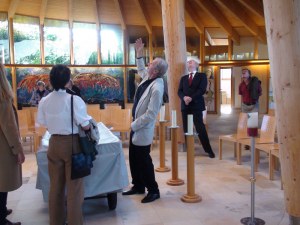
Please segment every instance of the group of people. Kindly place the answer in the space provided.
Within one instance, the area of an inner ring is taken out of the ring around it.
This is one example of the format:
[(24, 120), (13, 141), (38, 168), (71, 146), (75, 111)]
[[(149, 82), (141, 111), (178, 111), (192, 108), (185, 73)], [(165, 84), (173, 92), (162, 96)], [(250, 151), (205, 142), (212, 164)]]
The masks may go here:
[[(41, 87), (38, 92), (38, 96), (33, 98), (33, 102), (38, 103), (37, 122), (46, 127), (51, 136), (47, 155), (50, 180), (49, 209), (50, 225), (63, 225), (67, 221), (69, 225), (83, 225), (83, 219), (81, 206), (84, 198), (83, 193), (83, 179), (71, 180), (71, 155), (80, 151), (78, 135), (78, 127), (81, 126), (85, 130), (90, 130), (89, 122), (91, 118), (88, 114), (84, 101), (78, 96), (74, 96), (73, 103), (74, 117), (71, 121), (71, 96), (68, 92), (68, 85), (71, 73), (69, 67), (62, 65), (54, 65), (50, 72), (50, 82), (54, 90), (46, 96)], [(160, 198), (160, 192), (155, 177), (154, 167), (150, 153), (150, 149), (153, 138), (155, 122), (163, 101), (164, 83), (162, 77), (168, 69), (168, 63), (162, 58), (155, 58), (146, 70), (143, 57), (144, 45), (141, 39), (137, 39), (135, 45), (138, 74), (143, 78), (137, 89), (132, 110), (133, 121), (131, 125), (131, 130), (129, 144), (129, 162), (133, 186), (122, 195), (144, 194), (146, 189), (148, 193), (140, 202), (148, 203)], [(25, 159), (18, 129), (17, 115), (13, 105), (13, 93), (9, 83), (6, 78), (4, 66), (1, 64), (0, 71), (0, 162), (0, 225), (20, 225), (20, 222), (13, 223), (5, 218), (13, 211), (7, 208), (7, 193), (20, 187), (22, 183), (21, 165)], [(181, 100), (181, 108), (184, 132), (187, 132), (187, 115), (192, 114), (195, 127), (204, 150), (210, 158), (215, 158), (202, 118), (202, 111), (206, 110), (203, 96), (207, 86), (207, 78), (205, 74), (197, 72), (199, 61), (192, 59), (187, 62), (189, 74), (182, 76), (178, 90), (178, 95)], [(240, 94), (244, 95), (248, 85), (247, 81), (249, 69), (243, 75), (243, 82), (240, 86)], [(243, 96), (243, 104), (257, 104), (256, 100), (249, 100), (249, 96)], [(67, 194), (65, 206), (65, 189)], [(73, 90), (71, 94), (76, 95)]]

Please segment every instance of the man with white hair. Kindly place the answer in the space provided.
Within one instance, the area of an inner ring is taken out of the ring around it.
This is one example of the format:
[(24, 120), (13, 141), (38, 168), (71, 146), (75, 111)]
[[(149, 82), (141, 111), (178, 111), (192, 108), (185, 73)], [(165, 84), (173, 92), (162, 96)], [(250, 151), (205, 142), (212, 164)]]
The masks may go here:
[(205, 73), (201, 73), (197, 72), (197, 69), (200, 61), (196, 58), (188, 58), (187, 63), (187, 67), (189, 74), (182, 76), (180, 82), (178, 90), (178, 95), (181, 100), (181, 108), (183, 124), (183, 128), (185, 133), (187, 132), (187, 118), (188, 114), (193, 114), (193, 122), (204, 150), (210, 158), (215, 158), (215, 155), (211, 147), (210, 143), (205, 126), (203, 122), (203, 117), (202, 112), (206, 109), (204, 100), (203, 95), (205, 94), (207, 86), (207, 78)]

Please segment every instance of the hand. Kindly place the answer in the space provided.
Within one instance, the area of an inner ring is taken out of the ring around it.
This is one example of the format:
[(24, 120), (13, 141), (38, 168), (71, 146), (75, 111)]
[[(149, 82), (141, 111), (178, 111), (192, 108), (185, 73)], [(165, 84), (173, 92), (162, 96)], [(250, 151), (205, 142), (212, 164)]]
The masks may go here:
[(23, 162), (24, 164), (25, 158), (25, 156), (22, 150), (21, 152), (16, 155), (16, 157), (17, 163), (21, 165)]
[(143, 55), (144, 43), (143, 43), (141, 38), (138, 38), (135, 43), (135, 47), (136, 53), (137, 54), (136, 57), (139, 58), (137, 57), (142, 57)]
[(192, 100), (192, 98), (188, 96), (184, 96), (184, 98), (183, 99), (186, 105), (190, 105), (189, 104)]

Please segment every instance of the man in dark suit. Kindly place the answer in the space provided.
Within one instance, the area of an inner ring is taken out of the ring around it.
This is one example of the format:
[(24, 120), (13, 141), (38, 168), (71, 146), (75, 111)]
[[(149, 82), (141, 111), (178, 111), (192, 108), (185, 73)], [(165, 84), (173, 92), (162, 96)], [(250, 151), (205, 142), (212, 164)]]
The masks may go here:
[(181, 108), (183, 124), (184, 132), (187, 133), (187, 115), (192, 113), (193, 117), (193, 122), (199, 137), (201, 143), (205, 151), (209, 156), (211, 158), (215, 158), (215, 155), (211, 147), (210, 143), (205, 126), (203, 122), (203, 117), (202, 113), (205, 109), (205, 104), (203, 96), (205, 94), (207, 85), (207, 78), (205, 73), (201, 73), (197, 72), (198, 64), (199, 66), (199, 62), (196, 58), (192, 58), (187, 61), (187, 66), (189, 74), (182, 76), (180, 82), (178, 90), (178, 95), (181, 100)]

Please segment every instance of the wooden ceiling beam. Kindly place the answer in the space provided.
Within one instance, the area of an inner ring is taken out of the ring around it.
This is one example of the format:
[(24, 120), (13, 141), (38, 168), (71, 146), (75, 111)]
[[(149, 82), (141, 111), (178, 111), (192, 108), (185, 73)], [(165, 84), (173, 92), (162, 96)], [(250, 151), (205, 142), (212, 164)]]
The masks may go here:
[(124, 12), (121, 5), (120, 0), (114, 0), (116, 7), (117, 11), (120, 21), (122, 29), (122, 30), (126, 30), (126, 26), (124, 16)]
[(186, 0), (185, 3), (185, 10), (186, 14), (190, 17), (196, 29), (200, 34), (204, 33), (204, 26), (202, 20), (195, 9), (192, 7), (191, 6), (191, 2), (190, 0)]
[(261, 41), (266, 44), (266, 35), (264, 31), (260, 28), (257, 25), (251, 18), (248, 14), (244, 7), (238, 2), (235, 0), (216, 0), (219, 2), (225, 7), (232, 13), (236, 16), (236, 18), (242, 22), (245, 27)]
[(48, 0), (42, 0), (41, 6), (40, 9), (40, 24), (44, 24), (44, 22), (47, 6)]
[(264, 19), (264, 13), (263, 4), (261, 0), (240, 0), (238, 1), (242, 4), (258, 16)]
[(73, 0), (68, 0), (68, 16), (70, 25), (72, 25), (73, 21)]
[(150, 22), (150, 18), (146, 10), (142, 1), (140, 0), (135, 0), (136, 4), (137, 5), (139, 10), (142, 14), (144, 18), (146, 28), (149, 34), (152, 34), (152, 27)]
[(8, 18), (13, 18), (15, 14), (17, 8), (20, 1), (21, 0), (12, 0), (9, 7), (8, 12)]
[(196, 3), (208, 13), (211, 17), (215, 19), (222, 28), (227, 32), (229, 36), (231, 36), (233, 41), (235, 41), (238, 45), (240, 42), (240, 37), (238, 33), (234, 30), (230, 23), (219, 8), (210, 0), (196, 0), (198, 1), (193, 1)]
[(95, 12), (95, 18), (97, 27), (99, 27), (100, 23), (99, 12), (99, 5), (97, 0), (95, 0), (93, 1)]
[(159, 9), (161, 12), (161, 0), (153, 0), (156, 5)]

